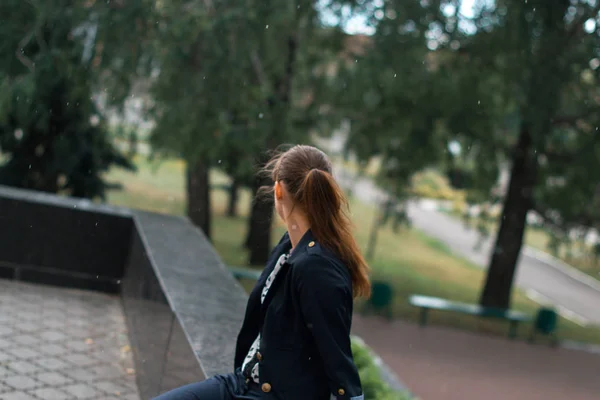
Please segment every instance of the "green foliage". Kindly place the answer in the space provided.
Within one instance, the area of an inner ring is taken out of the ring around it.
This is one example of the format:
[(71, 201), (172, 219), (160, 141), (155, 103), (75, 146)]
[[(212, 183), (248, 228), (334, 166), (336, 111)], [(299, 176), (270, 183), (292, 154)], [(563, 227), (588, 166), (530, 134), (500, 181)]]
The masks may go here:
[(94, 44), (86, 41), (85, 30), (86, 24), (91, 22), (85, 6), (71, 6), (68, 2), (56, 0), (42, 3), (13, 1), (3, 2), (0, 6), (0, 15), (11, 15), (0, 26), (0, 83), (2, 90), (0, 97), (0, 149), (8, 159), (0, 168), (0, 183), (25, 188), (56, 193), (65, 193), (76, 197), (103, 198), (109, 185), (103, 178), (103, 174), (113, 165), (132, 168), (128, 160), (117, 152), (110, 142), (102, 117), (92, 99), (93, 87), (96, 75), (87, 56)]
[(304, 142), (308, 139), (309, 128), (314, 125), (314, 103), (306, 101), (306, 97), (316, 86), (313, 68), (318, 60), (313, 39), (316, 12), (313, 3), (307, 0), (291, 3), (238, 0), (231, 2), (216, 2), (208, 6), (203, 2), (176, 1), (157, 9), (156, 19), (158, 27), (154, 41), (154, 60), (159, 75), (153, 81), (151, 92), (155, 101), (153, 111), (157, 124), (151, 138), (154, 148), (181, 155), (187, 160), (201, 159), (208, 163), (217, 164), (244, 185), (252, 185), (256, 165), (264, 149), (272, 149), (280, 144)]
[(390, 192), (400, 198), (406, 197), (413, 173), (439, 160), (445, 145), (437, 122), (442, 104), (438, 101), (438, 88), (434, 72), (428, 65), (429, 50), (426, 46), (426, 32), (431, 16), (439, 13), (439, 4), (435, 2), (407, 2), (394, 1), (382, 3), (373, 13), (372, 23), (377, 27), (374, 35), (345, 63), (333, 85), (338, 94), (335, 104), (339, 113), (350, 120), (351, 124), (348, 141), (348, 149), (357, 155), (360, 160), (368, 160), (376, 155), (381, 157), (381, 167), (378, 174), (378, 181)]
[(434, 199), (458, 201), (464, 199), (464, 194), (460, 191), (456, 190), (449, 184), (449, 180), (444, 176), (440, 174), (437, 170), (430, 169), (415, 173), (412, 177), (411, 182), (412, 192), (415, 196)]
[[(533, 191), (532, 209), (542, 215), (547, 226), (565, 232), (576, 227), (595, 227), (600, 222), (597, 204), (600, 200), (597, 188), (600, 147), (597, 131), (600, 124), (600, 115), (589, 110), (598, 108), (598, 47), (600, 40), (596, 23), (592, 32), (584, 28), (586, 20), (597, 18), (599, 7), (586, 2), (501, 1), (494, 7), (481, 10), (475, 20), (479, 24), (477, 33), (461, 40), (459, 54), (463, 54), (462, 61), (458, 58), (442, 67), (454, 78), (455, 92), (470, 93), (473, 102), (477, 99), (479, 111), (468, 118), (457, 112), (453, 132), (465, 131), (458, 138), (463, 146), (462, 165), (473, 172), (491, 171), (473, 182), (470, 189), (478, 191), (488, 198), (497, 178), (496, 170), (512, 158), (517, 130), (527, 127), (532, 137), (536, 179)], [(489, 129), (469, 130), (459, 128), (462, 120), (478, 126), (480, 119), (486, 119)], [(481, 67), (473, 69), (473, 63)]]
[(352, 340), (352, 350), (355, 363), (359, 371), (365, 399), (388, 400), (410, 400), (411, 396), (407, 393), (400, 393), (395, 391), (382, 379), (380, 371), (378, 367), (373, 360), (373, 356), (368, 349), (356, 340)]

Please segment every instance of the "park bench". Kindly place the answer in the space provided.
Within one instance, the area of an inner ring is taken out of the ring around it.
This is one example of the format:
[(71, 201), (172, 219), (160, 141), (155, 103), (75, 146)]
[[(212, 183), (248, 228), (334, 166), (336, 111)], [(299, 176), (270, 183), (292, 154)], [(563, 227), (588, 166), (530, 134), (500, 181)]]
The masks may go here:
[(229, 269), (235, 278), (240, 279), (258, 280), (261, 274), (261, 271), (247, 268), (235, 267), (229, 267)]
[(440, 310), (460, 313), (487, 318), (495, 318), (509, 321), (509, 330), (508, 334), (509, 338), (514, 339), (517, 335), (518, 324), (522, 322), (528, 322), (532, 320), (532, 317), (524, 313), (516, 311), (502, 309), (483, 307), (479, 305), (451, 301), (444, 299), (433, 297), (418, 295), (411, 295), (409, 298), (409, 304), (416, 307), (420, 308), (421, 312), (420, 317), (420, 325), (424, 327), (427, 323), (429, 310)]

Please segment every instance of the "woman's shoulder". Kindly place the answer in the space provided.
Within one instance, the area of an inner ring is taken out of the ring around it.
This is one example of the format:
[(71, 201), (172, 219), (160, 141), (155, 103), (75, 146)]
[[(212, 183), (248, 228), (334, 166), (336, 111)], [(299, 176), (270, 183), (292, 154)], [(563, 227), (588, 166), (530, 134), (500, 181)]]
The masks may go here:
[(341, 279), (346, 280), (350, 279), (349, 270), (343, 261), (332, 252), (324, 247), (316, 241), (312, 241), (303, 249), (296, 249), (300, 251), (293, 258), (294, 275), (301, 277), (306, 277), (310, 279), (317, 279), (319, 280), (328, 278), (337, 280)]

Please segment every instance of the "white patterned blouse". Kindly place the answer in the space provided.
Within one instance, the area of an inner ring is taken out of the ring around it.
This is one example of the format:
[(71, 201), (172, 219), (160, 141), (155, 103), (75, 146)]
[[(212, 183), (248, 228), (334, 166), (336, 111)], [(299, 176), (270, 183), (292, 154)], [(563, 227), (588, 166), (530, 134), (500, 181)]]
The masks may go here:
[[(261, 337), (260, 332), (251, 346), (249, 351), (242, 365), (241, 369), (243, 373), (247, 378), (251, 378), (255, 383), (259, 383), (259, 372), (257, 355), (259, 351)], [(268, 277), (263, 288), (261, 295), (261, 303), (263, 303), (269, 289), (281, 268), (287, 261), (289, 254), (282, 254), (279, 258), (275, 267)]]

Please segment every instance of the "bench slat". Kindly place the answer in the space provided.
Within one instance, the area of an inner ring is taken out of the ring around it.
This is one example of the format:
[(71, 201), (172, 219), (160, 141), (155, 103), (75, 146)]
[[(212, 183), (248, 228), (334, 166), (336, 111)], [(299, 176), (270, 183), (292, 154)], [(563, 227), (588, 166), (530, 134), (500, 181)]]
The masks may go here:
[(531, 321), (532, 317), (522, 312), (483, 307), (479, 305), (451, 301), (444, 299), (433, 297), (418, 295), (411, 295), (409, 298), (409, 303), (414, 306), (424, 308), (448, 311), (457, 312), (477, 316), (498, 318), (507, 320), (524, 322)]

